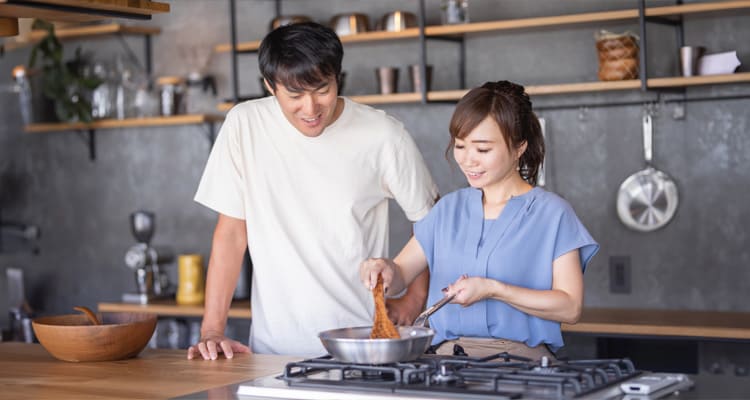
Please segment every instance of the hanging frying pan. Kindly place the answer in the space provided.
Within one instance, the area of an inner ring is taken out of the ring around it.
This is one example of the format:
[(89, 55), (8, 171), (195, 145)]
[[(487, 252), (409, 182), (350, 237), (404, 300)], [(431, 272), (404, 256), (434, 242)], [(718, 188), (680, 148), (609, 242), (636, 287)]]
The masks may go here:
[(618, 217), (624, 225), (636, 231), (647, 232), (653, 231), (666, 225), (675, 214), (678, 203), (678, 193), (676, 184), (667, 174), (654, 168), (651, 164), (652, 160), (652, 146), (653, 128), (651, 115), (647, 112), (643, 115), (643, 139), (646, 168), (631, 175), (622, 183), (619, 189), (617, 201), (617, 209)]

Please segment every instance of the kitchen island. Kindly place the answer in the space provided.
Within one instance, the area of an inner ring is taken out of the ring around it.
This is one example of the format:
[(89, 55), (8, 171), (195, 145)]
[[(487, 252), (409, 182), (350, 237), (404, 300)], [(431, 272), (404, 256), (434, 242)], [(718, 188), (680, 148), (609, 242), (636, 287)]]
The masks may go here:
[[(146, 349), (138, 357), (122, 361), (83, 363), (72, 363), (55, 360), (41, 345), (5, 342), (0, 344), (0, 399), (18, 400), (33, 399), (162, 399), (178, 397), (185, 399), (235, 399), (238, 383), (279, 373), (288, 362), (299, 361), (299, 357), (247, 354), (239, 354), (232, 360), (221, 358), (215, 361), (187, 360), (183, 350)], [(750, 378), (721, 375), (694, 375), (695, 389), (669, 398), (678, 399), (746, 399), (750, 391)], [(622, 399), (619, 395), (612, 399)]]
[(198, 392), (203, 392), (219, 399), (230, 398), (235, 394), (223, 392), (228, 385), (279, 372), (287, 362), (298, 360), (298, 357), (246, 354), (238, 354), (231, 360), (221, 358), (215, 361), (186, 360), (186, 350), (145, 349), (138, 357), (122, 361), (77, 363), (60, 361), (52, 357), (41, 345), (9, 342), (2, 342), (0, 346), (0, 399), (17, 400), (36, 399), (166, 399)]

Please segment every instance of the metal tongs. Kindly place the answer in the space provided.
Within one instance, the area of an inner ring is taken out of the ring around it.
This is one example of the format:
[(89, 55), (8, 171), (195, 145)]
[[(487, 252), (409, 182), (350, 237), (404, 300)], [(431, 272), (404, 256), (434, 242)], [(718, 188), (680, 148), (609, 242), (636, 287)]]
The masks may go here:
[(412, 325), (412, 326), (424, 327), (429, 317), (438, 310), (448, 303), (454, 299), (455, 294), (451, 294), (453, 295), (446, 296), (428, 308), (417, 317)]

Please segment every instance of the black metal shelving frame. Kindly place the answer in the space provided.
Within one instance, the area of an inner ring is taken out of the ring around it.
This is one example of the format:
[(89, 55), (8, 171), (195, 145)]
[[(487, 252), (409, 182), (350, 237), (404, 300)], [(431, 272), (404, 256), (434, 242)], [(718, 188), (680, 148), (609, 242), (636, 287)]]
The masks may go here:
[[(638, 21), (640, 38), (639, 51), (639, 69), (640, 91), (644, 93), (655, 93), (653, 97), (643, 100), (623, 101), (591, 102), (571, 104), (554, 104), (537, 107), (541, 110), (554, 110), (593, 108), (638, 105), (648, 105), (657, 102), (673, 103), (724, 100), (734, 100), (750, 98), (750, 94), (705, 96), (697, 98), (687, 97), (687, 91), (686, 87), (666, 88), (648, 88), (648, 54), (647, 49), (648, 39), (647, 24), (652, 23), (673, 26), (675, 30), (677, 48), (684, 46), (684, 20), (682, 15), (677, 15), (673, 17), (650, 17), (646, 15), (646, 0), (636, 0), (638, 11)], [(419, 0), (418, 14), (420, 69), (421, 76), (426, 77), (427, 69), (427, 41), (431, 40), (452, 42), (458, 44), (458, 63), (459, 89), (466, 89), (466, 46), (463, 34), (455, 36), (426, 36), (425, 31), (426, 0)], [(256, 53), (257, 50), (237, 51), (236, 10), (236, 0), (229, 0), (230, 7), (231, 69), (232, 100), (235, 104), (241, 100), (260, 96), (241, 97), (239, 92), (238, 54), (247, 53)], [(422, 79), (420, 90), (422, 104), (435, 103), (456, 103), (458, 100), (428, 100), (427, 79)], [(280, 17), (282, 0), (275, 0), (275, 17)], [(675, 93), (680, 97), (666, 99), (662, 94)], [(683, 5), (683, 0), (675, 0), (675, 5)]]

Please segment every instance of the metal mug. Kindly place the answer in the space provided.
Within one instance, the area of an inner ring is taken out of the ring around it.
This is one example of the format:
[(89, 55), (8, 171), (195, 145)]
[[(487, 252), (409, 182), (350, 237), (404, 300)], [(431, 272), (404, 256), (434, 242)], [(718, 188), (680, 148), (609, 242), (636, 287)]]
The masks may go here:
[(699, 75), (698, 66), (698, 61), (703, 55), (705, 51), (705, 48), (700, 46), (684, 46), (680, 48), (680, 64), (682, 76), (686, 76), (686, 77)]
[[(414, 92), (421, 92), (422, 82), (422, 75), (421, 64), (413, 64), (409, 66), (410, 77), (411, 91)], [(433, 66), (431, 65), (425, 65), (425, 77), (426, 91), (431, 91), (431, 85)]]
[(398, 92), (398, 83), (399, 69), (396, 67), (379, 67), (375, 70), (380, 95), (381, 94), (392, 94)]

